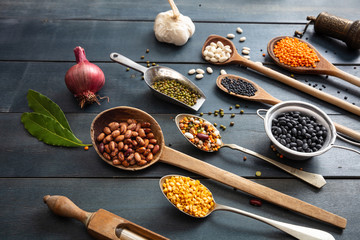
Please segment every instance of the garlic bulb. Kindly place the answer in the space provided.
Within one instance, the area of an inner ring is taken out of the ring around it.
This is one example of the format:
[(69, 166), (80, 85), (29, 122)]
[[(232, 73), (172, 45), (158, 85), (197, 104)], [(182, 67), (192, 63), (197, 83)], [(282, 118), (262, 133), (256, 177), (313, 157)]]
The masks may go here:
[(155, 19), (154, 28), (155, 35), (157, 40), (161, 42), (170, 43), (175, 45), (180, 46), (184, 45), (188, 40), (195, 32), (195, 26), (190, 18), (179, 13), (179, 15), (174, 15), (172, 10), (167, 11), (159, 13)]

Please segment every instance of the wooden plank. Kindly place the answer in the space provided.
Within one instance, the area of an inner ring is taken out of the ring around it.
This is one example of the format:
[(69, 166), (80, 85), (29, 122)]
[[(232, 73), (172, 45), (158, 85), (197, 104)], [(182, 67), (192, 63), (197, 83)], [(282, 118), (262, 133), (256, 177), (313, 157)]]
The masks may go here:
[[(186, 76), (198, 86), (208, 98), (198, 112), (207, 112), (222, 108), (228, 113), (239, 113), (242, 108), (245, 113), (256, 113), (257, 109), (271, 107), (265, 104), (247, 101), (228, 95), (217, 88), (215, 83), (221, 69), (225, 69), (228, 73), (241, 76), (253, 81), (272, 95), (277, 98), (284, 101), (293, 100), (305, 101), (318, 106), (329, 114), (343, 114), (347, 116), (343, 121), (346, 126), (358, 128), (356, 124), (358, 117), (346, 111), (269, 78), (261, 75), (251, 70), (234, 65), (221, 67), (208, 64), (164, 64), (164, 66), (170, 67)], [(47, 96), (60, 105), (64, 112), (81, 112), (75, 99), (66, 87), (64, 80), (65, 72), (75, 63), (24, 63), (0, 62), (0, 90), (4, 93), (0, 108), (0, 112), (22, 112), (29, 111), (27, 104), (26, 96), (28, 89), (33, 89)], [(104, 72), (106, 80), (105, 85), (98, 94), (102, 96), (108, 96), (111, 102), (102, 99), (100, 107), (96, 104), (86, 107), (84, 111), (88, 113), (96, 113), (115, 106), (124, 105), (136, 107), (145, 110), (150, 113), (180, 113), (187, 110), (172, 104), (164, 102), (155, 96), (142, 79), (142, 74), (134, 70), (126, 71), (126, 67), (115, 63), (97, 63)], [(295, 75), (296, 79), (305, 84), (309, 84), (322, 91), (355, 104), (360, 107), (360, 93), (357, 87), (345, 81), (332, 77), (304, 75)], [(192, 68), (200, 68), (204, 69), (210, 65), (215, 72), (211, 75), (206, 73), (202, 80), (196, 80), (194, 75), (190, 76), (186, 73)], [(355, 74), (360, 70), (352, 67), (339, 67), (345, 71)], [(241, 104), (241, 109), (227, 110), (230, 107), (236, 104)], [(289, 73), (275, 66), (269, 66), (289, 76)]]
[[(157, 179), (38, 179), (0, 179), (0, 183), (2, 217), (0, 221), (0, 239), (24, 238), (29, 239), (57, 239), (91, 239), (81, 223), (73, 219), (68, 219), (54, 215), (42, 201), (43, 196), (49, 194), (65, 195), (81, 208), (87, 211), (92, 212), (102, 208), (133, 222), (172, 239), (192, 239), (196, 238), (217, 239), (224, 235), (228, 239), (293, 239), (276, 229), (262, 223), (233, 213), (223, 212), (216, 212), (207, 218), (201, 220), (192, 218), (181, 213), (169, 204), (160, 191)], [(340, 215), (348, 219), (348, 227), (343, 231), (326, 224), (321, 223), (289, 211), (285, 211), (271, 204), (264, 202), (260, 208), (250, 205), (249, 201), (252, 197), (211, 181), (202, 179), (201, 182), (205, 184), (213, 193), (215, 200), (219, 203), (242, 209), (262, 216), (289, 223), (320, 229), (328, 232), (338, 239), (356, 239), (360, 232), (358, 226), (359, 217), (355, 209), (360, 208), (360, 202), (351, 200), (354, 192), (358, 192), (360, 185), (358, 180), (329, 180), (329, 185), (317, 193), (293, 180), (259, 180), (258, 182), (299, 198), (327, 210)], [(344, 203), (350, 200), (351, 204)], [(21, 221), (21, 227), (17, 226)]]
[[(270, 63), (271, 59), (266, 56), (265, 60), (262, 54), (266, 52), (267, 43), (273, 38), (279, 36), (292, 36), (295, 30), (299, 29), (299, 25), (291, 24), (282, 25), (276, 24), (240, 24), (244, 31), (241, 35), (236, 33), (236, 28), (240, 25), (235, 23), (213, 23), (209, 24), (201, 22), (196, 24), (197, 31), (185, 46), (180, 47), (158, 42), (155, 37), (153, 30), (153, 22), (123, 22), (59, 20), (50, 20), (46, 21), (36, 20), (25, 20), (1, 19), (0, 24), (0, 43), (0, 60), (5, 61), (11, 60), (24, 61), (75, 61), (73, 50), (77, 45), (83, 46), (90, 61), (110, 61), (109, 56), (111, 52), (118, 52), (135, 61), (148, 61), (159, 63), (195, 63), (203, 63), (204, 61), (201, 57), (201, 47), (209, 35), (214, 34), (225, 36), (229, 33), (234, 33), (237, 37), (233, 40), (236, 47), (241, 50), (243, 46), (251, 47), (251, 60)], [(347, 48), (343, 42), (331, 39), (314, 33), (314, 30), (310, 28), (303, 38), (308, 40), (324, 57), (334, 64), (358, 65), (360, 61), (359, 51), (353, 51)], [(239, 38), (244, 36), (248, 39), (240, 44)], [(151, 50), (148, 54), (144, 53), (147, 49)], [(141, 60), (140, 56), (145, 56), (145, 60)]]
[[(305, 23), (307, 16), (312, 15), (317, 16), (320, 12), (325, 11), (354, 21), (358, 19), (359, 2), (355, 0), (337, 1), (336, 0), (311, 2), (305, 1), (295, 3), (289, 0), (285, 1), (257, 1), (255, 5), (252, 1), (224, 1), (210, 0), (202, 2), (178, 0), (176, 3), (181, 13), (190, 17), (194, 21), (229, 22), (290, 22)], [(75, 5), (71, 0), (43, 1), (30, 1), (16, 0), (14, 1), (2, 1), (0, 4), (0, 15), (3, 18), (20, 18), (61, 19), (89, 19), (112, 20), (142, 20), (153, 21), (158, 13), (170, 10), (170, 6), (167, 1), (163, 0), (143, 1), (114, 1), (98, 0), (89, 2), (85, 0), (78, 1)]]
[[(24, 129), (20, 119), (20, 112), (11, 114), (3, 114), (0, 120), (1, 132), (0, 139), (2, 143), (0, 147), (0, 177), (122, 177), (159, 177), (168, 173), (189, 174), (184, 170), (164, 164), (158, 163), (142, 171), (131, 172), (120, 170), (109, 165), (100, 159), (93, 148), (88, 151), (78, 148), (68, 148), (49, 146), (33, 137)], [(235, 121), (234, 127), (228, 127), (226, 131), (221, 131), (223, 141), (227, 143), (234, 143), (297, 168), (302, 168), (306, 171), (321, 174), (327, 177), (336, 177), (359, 176), (359, 155), (349, 151), (334, 148), (323, 154), (307, 161), (291, 161), (279, 158), (270, 148), (271, 144), (265, 133), (262, 121), (255, 115), (243, 114), (231, 119), (228, 114), (222, 118), (204, 115), (209, 121), (228, 126), (230, 121)], [(292, 178), (292, 176), (261, 160), (237, 151), (225, 148), (216, 153), (205, 153), (190, 145), (179, 133), (172, 119), (176, 114), (152, 114), (162, 127), (166, 144), (177, 150), (238, 175), (254, 179), (256, 171), (262, 171), (262, 177)], [(77, 137), (87, 143), (90, 143), (90, 124), (96, 114), (66, 114), (71, 126)], [(352, 147), (348, 144), (338, 141), (338, 144)], [(247, 161), (243, 160), (243, 156), (247, 156)], [(344, 118), (340, 115), (336, 120)]]

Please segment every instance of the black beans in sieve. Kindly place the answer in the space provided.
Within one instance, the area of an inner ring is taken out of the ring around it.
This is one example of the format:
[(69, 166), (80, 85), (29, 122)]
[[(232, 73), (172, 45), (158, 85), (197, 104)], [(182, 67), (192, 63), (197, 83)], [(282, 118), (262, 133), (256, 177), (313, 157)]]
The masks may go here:
[(221, 80), (222, 87), (223, 86), (230, 92), (232, 92), (239, 95), (250, 96), (254, 96), (257, 90), (252, 84), (248, 82), (241, 79), (233, 79), (226, 77)]
[(327, 137), (327, 130), (322, 124), (318, 123), (315, 117), (306, 115), (298, 111), (291, 111), (282, 113), (277, 116), (272, 121), (272, 125), (271, 130), (276, 140), (286, 147), (295, 151), (308, 153), (317, 151), (322, 148)]

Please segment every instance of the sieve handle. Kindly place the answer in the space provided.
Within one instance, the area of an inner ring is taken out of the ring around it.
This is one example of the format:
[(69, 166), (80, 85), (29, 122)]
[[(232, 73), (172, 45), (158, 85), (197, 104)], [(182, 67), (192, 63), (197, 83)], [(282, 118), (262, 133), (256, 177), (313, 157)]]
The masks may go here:
[(261, 112), (266, 112), (266, 114), (268, 110), (266, 109), (258, 109), (257, 111), (257, 115), (264, 120), (265, 120), (265, 116), (263, 116), (262, 117)]

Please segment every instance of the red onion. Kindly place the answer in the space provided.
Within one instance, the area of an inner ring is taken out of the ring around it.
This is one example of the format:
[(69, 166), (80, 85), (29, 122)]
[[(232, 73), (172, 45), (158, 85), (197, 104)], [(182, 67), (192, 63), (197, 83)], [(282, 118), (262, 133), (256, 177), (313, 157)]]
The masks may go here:
[(65, 82), (67, 87), (74, 95), (79, 101), (81, 108), (83, 108), (85, 104), (90, 104), (94, 102), (99, 103), (97, 96), (95, 95), (103, 86), (105, 82), (105, 77), (103, 71), (96, 65), (88, 61), (85, 54), (85, 50), (79, 46), (74, 49), (77, 64), (71, 67), (67, 72), (65, 78)]

